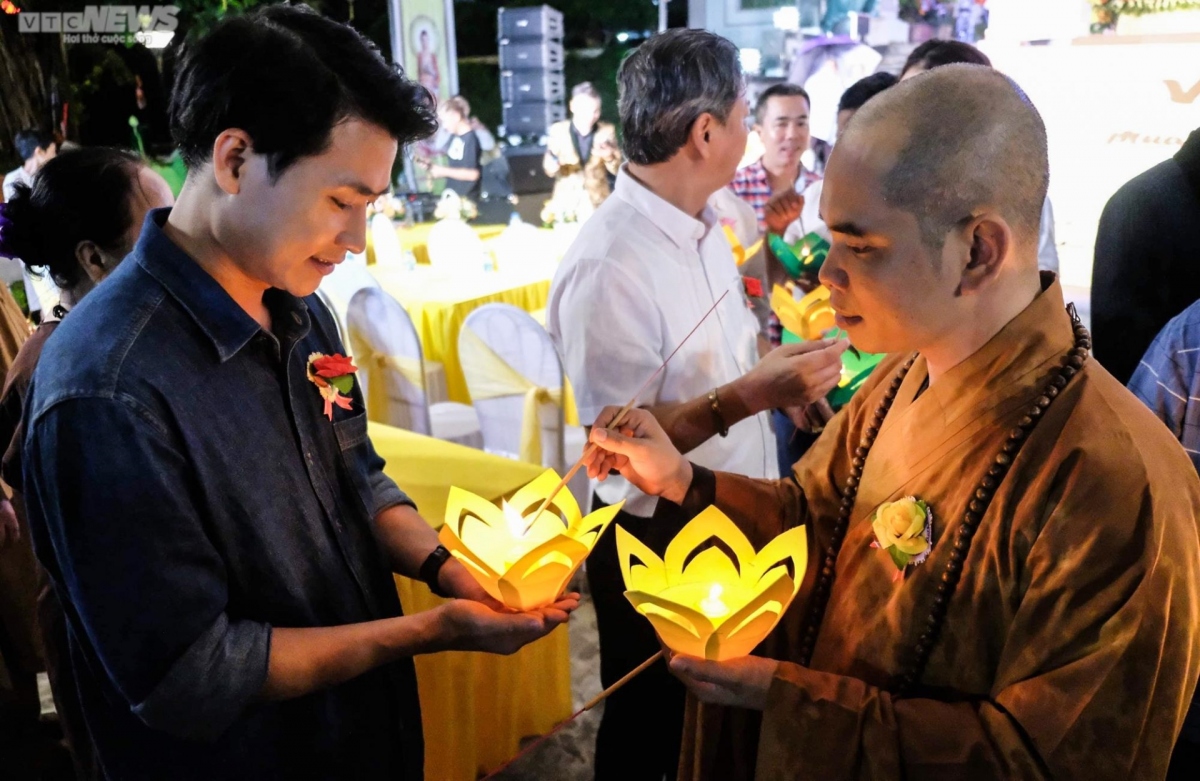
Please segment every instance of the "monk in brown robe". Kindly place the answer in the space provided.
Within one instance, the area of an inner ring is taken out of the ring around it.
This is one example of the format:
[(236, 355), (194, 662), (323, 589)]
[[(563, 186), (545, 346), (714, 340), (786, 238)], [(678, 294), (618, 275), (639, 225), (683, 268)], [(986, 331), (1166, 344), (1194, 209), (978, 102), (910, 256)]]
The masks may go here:
[[(617, 432), (604, 429), (616, 410), (605, 410), (591, 436), (605, 450), (588, 463), (593, 477), (617, 468), (640, 488), (694, 511), (713, 503), (733, 518), (758, 548), (798, 523), (808, 526), (810, 561), (799, 596), (760, 655), (719, 663), (675, 655), (669, 664), (692, 692), (680, 779), (805, 779), (1162, 778), (1200, 671), (1200, 485), (1179, 443), (1088, 354), (1088, 332), (1066, 311), (1059, 283), (1037, 271), (1038, 222), (1048, 178), (1045, 127), (1021, 91), (1003, 75), (981, 66), (955, 65), (913, 78), (876, 97), (855, 116), (827, 166), (822, 207), (834, 244), (821, 273), (841, 325), (859, 349), (892, 353), (785, 480), (770, 482), (708, 472), (682, 458), (647, 411), (633, 411)], [(907, 496), (928, 504), (931, 531), (895, 522)]]

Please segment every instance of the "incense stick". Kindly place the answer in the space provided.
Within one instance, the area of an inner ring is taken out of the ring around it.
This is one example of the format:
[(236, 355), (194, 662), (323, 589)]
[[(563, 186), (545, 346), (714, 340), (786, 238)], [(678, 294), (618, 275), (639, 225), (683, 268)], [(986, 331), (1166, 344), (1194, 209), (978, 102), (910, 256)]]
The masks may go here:
[(591, 700), (567, 719), (557, 725), (550, 731), (528, 745), (512, 758), (499, 768), (488, 774), (482, 781), (488, 781), (504, 771), (519, 760), (553, 736), (584, 713), (590, 710), (660, 659), (664, 652), (660, 650)]
[[(620, 425), (626, 415), (635, 405), (639, 397), (653, 381), (666, 367), (669, 362), (681, 348), (700, 327), (728, 294), (730, 290), (726, 290), (714, 303), (699, 321), (648, 379), (643, 384), (630, 400), (618, 413), (606, 428), (611, 430)], [(562, 489), (569, 483), (596, 447), (595, 443), (589, 442), (580, 457), (549, 494), (532, 517), (522, 534), (528, 533), (536, 521)]]

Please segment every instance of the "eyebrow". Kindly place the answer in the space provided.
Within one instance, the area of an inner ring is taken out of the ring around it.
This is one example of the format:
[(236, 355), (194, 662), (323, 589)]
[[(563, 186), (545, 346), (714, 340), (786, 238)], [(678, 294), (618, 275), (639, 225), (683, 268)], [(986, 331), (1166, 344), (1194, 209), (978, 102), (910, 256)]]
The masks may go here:
[(370, 198), (374, 200), (386, 193), (388, 189), (377, 192), (361, 182), (353, 180), (345, 180), (335, 183), (335, 187), (347, 187), (352, 189), (362, 195)]
[(829, 226), (830, 233), (839, 233), (861, 238), (868, 235), (868, 231), (853, 222), (844, 222)]

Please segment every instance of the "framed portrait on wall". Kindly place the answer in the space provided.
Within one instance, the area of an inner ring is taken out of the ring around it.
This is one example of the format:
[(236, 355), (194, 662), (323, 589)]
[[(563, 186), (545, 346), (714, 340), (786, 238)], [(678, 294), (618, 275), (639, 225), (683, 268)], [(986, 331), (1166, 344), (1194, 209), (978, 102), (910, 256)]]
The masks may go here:
[(393, 56), (403, 67), (407, 77), (421, 83), (440, 101), (458, 93), (458, 81), (453, 0), (390, 0)]

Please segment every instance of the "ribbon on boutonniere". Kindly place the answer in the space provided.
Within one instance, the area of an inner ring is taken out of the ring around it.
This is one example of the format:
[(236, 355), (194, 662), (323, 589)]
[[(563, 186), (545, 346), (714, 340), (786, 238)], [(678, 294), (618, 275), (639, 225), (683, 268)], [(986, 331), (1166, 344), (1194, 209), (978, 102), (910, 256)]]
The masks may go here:
[(316, 385), (324, 402), (323, 414), (332, 422), (334, 405), (346, 410), (352, 409), (352, 400), (348, 395), (353, 388), (354, 376), (357, 369), (351, 358), (337, 354), (329, 356), (319, 353), (311, 353), (308, 358), (306, 369), (308, 379)]
[(932, 546), (932, 530), (933, 515), (932, 510), (927, 503), (910, 495), (897, 501), (881, 504), (872, 517), (872, 528), (876, 537), (870, 547), (885, 549), (897, 569), (892, 581), (901, 581), (908, 566), (921, 564), (927, 559)]

